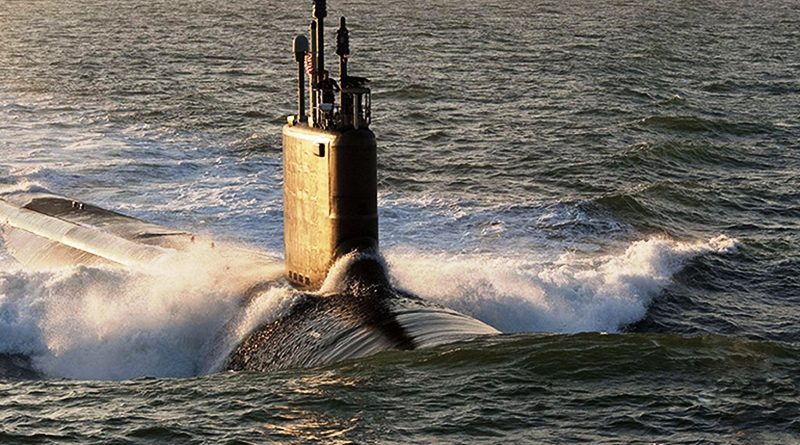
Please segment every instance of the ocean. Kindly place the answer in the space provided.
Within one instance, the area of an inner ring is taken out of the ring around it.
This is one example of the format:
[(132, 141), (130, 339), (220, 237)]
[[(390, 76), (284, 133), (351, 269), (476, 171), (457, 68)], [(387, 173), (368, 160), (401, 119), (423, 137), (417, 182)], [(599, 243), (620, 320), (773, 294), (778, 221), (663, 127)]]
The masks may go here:
[[(800, 11), (797, 1), (675, 1), (413, 0), (380, 4), (364, 0), (332, 0), (328, 6), (331, 44), (335, 18), (346, 14), (351, 32), (351, 73), (373, 80), (373, 130), (377, 137), (381, 248), (395, 286), (493, 325), (503, 334), (421, 350), (389, 352), (312, 369), (288, 369), (270, 373), (222, 372), (208, 367), (210, 344), (236, 311), (230, 286), (209, 268), (184, 267), (161, 279), (99, 265), (37, 271), (23, 268), (0, 245), (0, 444), (312, 443), (331, 444), (529, 443), (538, 444), (800, 444)], [(281, 128), (296, 106), (292, 38), (308, 28), (311, 2), (192, 1), (7, 0), (0, 2), (0, 193), (47, 190), (139, 218), (252, 248), (280, 260), (283, 251)], [(250, 328), (278, 312), (296, 291), (278, 280), (245, 315)]]

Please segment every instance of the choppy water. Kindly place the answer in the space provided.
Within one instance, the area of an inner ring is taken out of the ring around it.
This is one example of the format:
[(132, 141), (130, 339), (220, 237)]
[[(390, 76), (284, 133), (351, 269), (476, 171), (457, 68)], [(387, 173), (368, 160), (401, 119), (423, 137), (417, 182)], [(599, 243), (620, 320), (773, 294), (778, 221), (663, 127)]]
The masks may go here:
[[(90, 268), (33, 272), (19, 268), (5, 253), (0, 268), (0, 442), (7, 443), (577, 443), (800, 443), (800, 280), (800, 52), (800, 6), (795, 2), (568, 2), (470, 0), (461, 2), (411, 1), (387, 4), (343, 0), (330, 3), (331, 17), (346, 13), (352, 33), (354, 71), (373, 78), (375, 131), (378, 136), (382, 245), (397, 285), (478, 318), (509, 334), (423, 351), (391, 353), (319, 369), (260, 374), (201, 374), (210, 338), (234, 313), (230, 291), (185, 270), (170, 282), (155, 282), (124, 271)], [(0, 2), (0, 176), (5, 190), (50, 190), (149, 220), (241, 242), (278, 256), (282, 248), (280, 127), (294, 106), (290, 38), (306, 26), (309, 5), (274, 2), (67, 1)], [(267, 294), (250, 322), (278, 310), (292, 292), (278, 286)]]

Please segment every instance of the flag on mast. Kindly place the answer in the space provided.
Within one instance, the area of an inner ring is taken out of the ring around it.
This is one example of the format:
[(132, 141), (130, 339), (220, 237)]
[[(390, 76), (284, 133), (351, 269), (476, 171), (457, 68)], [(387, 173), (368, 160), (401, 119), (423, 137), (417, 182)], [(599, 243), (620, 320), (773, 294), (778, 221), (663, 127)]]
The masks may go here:
[(307, 52), (304, 59), (305, 61), (305, 70), (307, 74), (309, 76), (313, 74), (314, 70), (314, 59), (311, 53)]

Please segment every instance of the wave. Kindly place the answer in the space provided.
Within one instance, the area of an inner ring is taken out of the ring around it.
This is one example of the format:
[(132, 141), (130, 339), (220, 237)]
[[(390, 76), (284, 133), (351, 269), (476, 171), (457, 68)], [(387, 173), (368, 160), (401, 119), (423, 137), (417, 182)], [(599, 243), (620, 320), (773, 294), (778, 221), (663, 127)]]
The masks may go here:
[[(360, 373), (374, 365), (379, 367), (396, 366), (445, 368), (449, 370), (485, 368), (489, 372), (504, 369), (524, 370), (536, 374), (540, 378), (599, 379), (629, 376), (633, 370), (639, 373), (651, 372), (696, 374), (698, 369), (713, 370), (717, 373), (745, 375), (761, 373), (765, 364), (770, 363), (782, 371), (790, 372), (792, 365), (800, 361), (800, 347), (790, 343), (755, 340), (742, 337), (718, 335), (687, 336), (672, 334), (648, 333), (634, 335), (620, 334), (579, 333), (564, 335), (540, 334), (520, 334), (479, 338), (458, 344), (458, 348), (442, 347), (414, 351), (409, 354), (389, 354), (367, 358), (355, 366), (345, 363), (335, 366), (343, 372), (355, 367)], [(777, 381), (776, 387), (788, 383)]]
[(670, 139), (665, 141), (641, 143), (617, 155), (615, 160), (629, 167), (638, 168), (646, 167), (657, 168), (676, 168), (696, 166), (710, 166), (716, 168), (768, 168), (769, 164), (763, 161), (758, 153), (750, 153), (732, 144), (728, 145), (702, 141)]
[(240, 340), (224, 334), (231, 318), (240, 323), (231, 333), (239, 335), (279, 314), (282, 301), (288, 292), (267, 291), (250, 306), (249, 290), (259, 283), (272, 281), (279, 290), (283, 264), (253, 264), (248, 259), (225, 256), (224, 248), (196, 250), (166, 258), (147, 270), (125, 270), (108, 267), (79, 267), (31, 272), (9, 263), (0, 265), (0, 355), (23, 355), (29, 357), (35, 370), (46, 376), (79, 379), (126, 379), (143, 376), (167, 377), (186, 377), (199, 374), (215, 360), (211, 353), (226, 351), (224, 343)]
[(387, 257), (396, 285), (429, 300), (474, 317), (506, 333), (521, 332), (618, 332), (625, 326), (643, 318), (648, 306), (671, 281), (671, 277), (697, 256), (708, 254), (723, 254), (735, 249), (739, 241), (723, 235), (705, 241), (683, 242), (657, 237), (633, 242), (621, 253), (587, 256), (567, 252), (553, 262), (542, 262), (534, 257), (499, 257), (495, 254), (441, 254), (404, 250), (388, 251)]
[(746, 136), (766, 134), (773, 134), (778, 132), (776, 128), (763, 124), (748, 122), (733, 122), (721, 119), (708, 119), (695, 116), (657, 116), (649, 116), (638, 121), (637, 124), (644, 129), (648, 129), (674, 131), (686, 134), (702, 134), (725, 135), (742, 137)]

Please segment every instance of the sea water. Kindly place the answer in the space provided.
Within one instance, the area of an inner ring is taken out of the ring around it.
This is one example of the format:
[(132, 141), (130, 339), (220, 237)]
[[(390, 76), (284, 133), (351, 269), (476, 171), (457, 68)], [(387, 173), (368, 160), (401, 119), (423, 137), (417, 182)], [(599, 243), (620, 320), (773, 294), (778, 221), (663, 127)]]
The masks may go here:
[[(250, 305), (240, 305), (238, 282), (253, 271), (222, 272), (202, 253), (157, 275), (105, 267), (27, 270), (0, 247), (0, 443), (697, 443), (800, 443), (800, 179), (800, 5), (793, 1), (599, 2), (500, 1), (494, 0), (377, 2), (330, 1), (328, 24), (347, 14), (352, 40), (351, 72), (372, 78), (374, 129), (378, 139), (381, 247), (395, 285), (490, 324), (505, 334), (424, 350), (384, 353), (319, 369), (291, 369), (270, 374), (214, 372), (221, 332), (231, 345), (259, 325), (282, 315), (297, 293), (279, 281)], [(0, 2), (0, 193), (51, 191), (146, 220), (257, 249), (280, 260), (283, 242), (280, 128), (294, 108), (293, 36), (307, 28), (311, 5), (299, 2), (38, 0)]]

